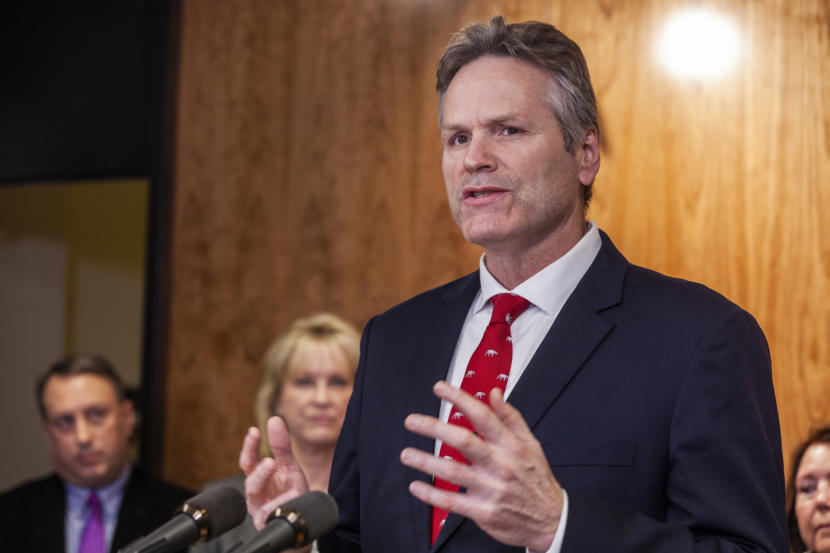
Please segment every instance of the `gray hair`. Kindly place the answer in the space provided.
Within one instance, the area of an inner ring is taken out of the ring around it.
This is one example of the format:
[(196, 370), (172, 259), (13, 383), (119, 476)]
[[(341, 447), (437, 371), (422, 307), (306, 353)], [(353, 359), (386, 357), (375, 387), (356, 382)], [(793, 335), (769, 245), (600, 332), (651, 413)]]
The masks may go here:
[[(587, 131), (594, 130), (599, 141), (599, 127), (596, 100), (585, 58), (577, 44), (552, 25), (535, 21), (507, 24), (502, 16), (493, 16), (486, 25), (478, 23), (467, 26), (453, 36), (438, 62), (436, 88), (439, 95), (439, 117), (443, 112), (443, 105), (446, 92), (453, 78), (463, 66), (483, 56), (489, 55), (515, 58), (534, 64), (550, 73), (555, 88), (549, 99), (551, 108), (560, 126), (567, 152), (574, 154), (577, 146), (584, 138)], [(587, 207), (592, 191), (592, 186), (584, 186), (584, 202)]]

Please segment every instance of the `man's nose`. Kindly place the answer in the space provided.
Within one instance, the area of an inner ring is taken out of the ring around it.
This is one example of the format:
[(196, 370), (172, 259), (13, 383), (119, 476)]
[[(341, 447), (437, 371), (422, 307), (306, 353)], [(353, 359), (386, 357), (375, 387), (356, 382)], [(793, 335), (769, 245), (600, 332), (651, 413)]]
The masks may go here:
[(464, 165), (466, 172), (473, 173), (484, 171), (491, 171), (495, 169), (497, 164), (492, 148), (491, 140), (487, 136), (480, 135), (470, 137), (470, 141), (465, 150)]
[(91, 429), (89, 424), (83, 417), (79, 417), (75, 424), (75, 438), (77, 442), (83, 444), (91, 442)]

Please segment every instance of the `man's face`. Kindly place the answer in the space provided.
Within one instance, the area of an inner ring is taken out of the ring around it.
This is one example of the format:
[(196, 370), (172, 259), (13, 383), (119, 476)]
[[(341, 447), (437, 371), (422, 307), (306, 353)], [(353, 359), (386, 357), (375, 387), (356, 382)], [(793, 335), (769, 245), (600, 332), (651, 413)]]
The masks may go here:
[(561, 130), (548, 101), (556, 87), (547, 72), (529, 63), (506, 57), (484, 56), (462, 67), (452, 80), (444, 97), (441, 125), (443, 149), (443, 171), (451, 212), (467, 241), (484, 246), (488, 253), (519, 254), (547, 249), (582, 235), (584, 231), (582, 186), (592, 183), (599, 166), (599, 153), (595, 133), (589, 133), (573, 154), (566, 152)]
[(42, 426), (56, 471), (66, 481), (77, 486), (91, 488), (103, 486), (113, 481), (121, 473), (128, 459), (129, 443), (135, 424), (135, 416), (131, 402), (127, 400), (120, 402), (111, 383), (103, 377), (92, 374), (82, 374), (69, 376), (53, 376), (47, 381), (43, 394), (46, 417)]

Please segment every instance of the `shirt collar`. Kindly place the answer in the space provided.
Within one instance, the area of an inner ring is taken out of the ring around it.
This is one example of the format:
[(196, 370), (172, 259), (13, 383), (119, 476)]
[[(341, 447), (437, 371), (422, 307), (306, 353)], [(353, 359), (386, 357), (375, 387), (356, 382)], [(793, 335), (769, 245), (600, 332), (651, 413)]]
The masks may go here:
[(588, 230), (578, 242), (562, 256), (520, 284), (512, 290), (508, 290), (497, 281), (488, 270), (484, 262), (484, 253), (480, 259), (479, 271), (481, 290), (473, 305), (473, 312), (477, 313), (486, 306), (490, 298), (500, 293), (511, 292), (521, 296), (549, 315), (557, 313), (587, 271), (599, 251), (602, 242), (596, 223), (588, 221)]
[[(86, 505), (89, 495), (94, 491), (98, 494), (104, 510), (108, 512), (112, 507), (116, 505), (115, 500), (121, 497), (124, 489), (131, 473), (131, 464), (127, 463), (119, 476), (112, 482), (102, 487), (93, 489), (80, 487), (74, 485), (66, 482), (68, 505), (69, 509), (84, 509)], [(120, 500), (116, 503), (120, 506)]]

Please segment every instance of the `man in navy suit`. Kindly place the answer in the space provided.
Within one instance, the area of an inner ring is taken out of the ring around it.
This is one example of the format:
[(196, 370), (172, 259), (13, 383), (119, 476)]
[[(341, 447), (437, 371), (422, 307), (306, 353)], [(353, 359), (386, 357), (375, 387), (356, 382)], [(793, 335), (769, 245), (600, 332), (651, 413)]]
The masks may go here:
[[(322, 542), (321, 551), (408, 552), (444, 551), (665, 552), (787, 551), (780, 437), (768, 349), (762, 331), (750, 315), (712, 290), (631, 265), (585, 214), (600, 159), (596, 104), (585, 61), (577, 45), (552, 26), (536, 22), (508, 25), (498, 16), (485, 25), (471, 25), (453, 38), (438, 65), (443, 171), (451, 213), (467, 240), (485, 247), (478, 272), (418, 296), (370, 320), (364, 331), (357, 379), (336, 452), (330, 488), (342, 511), (336, 533)], [(282, 422), (273, 418), (267, 431), (274, 458), (258, 458), (259, 433), (250, 429), (241, 452), (249, 509), (260, 527), (274, 507), (307, 488), (292, 458)], [(459, 389), (472, 354), (483, 335), (493, 309), (490, 298), (506, 291), (526, 298), (531, 306), (511, 323), (512, 362), (504, 394), (495, 387), (482, 402)], [(449, 511), (433, 544), (430, 534), (432, 507)], [(442, 442), (456, 448), (469, 462), (464, 464), (437, 454)], [(470, 421), (475, 431), (447, 422), (451, 405)], [(435, 487), (433, 477), (460, 485), (460, 493)]]

